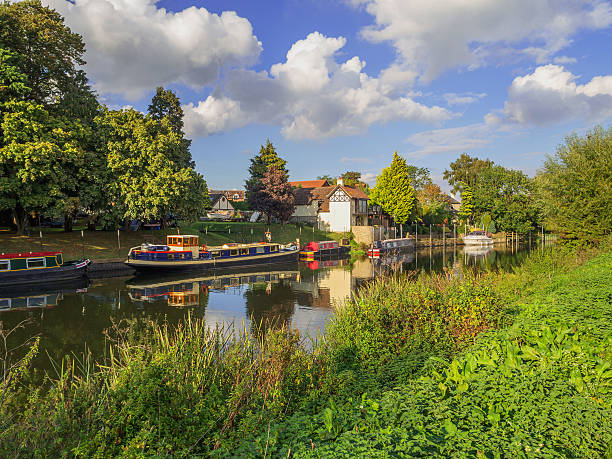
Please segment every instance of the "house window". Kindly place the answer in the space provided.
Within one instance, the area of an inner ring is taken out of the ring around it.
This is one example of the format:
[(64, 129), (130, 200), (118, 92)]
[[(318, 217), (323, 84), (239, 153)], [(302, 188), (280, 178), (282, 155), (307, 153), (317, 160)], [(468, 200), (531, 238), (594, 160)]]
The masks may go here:
[(6, 271), (10, 270), (10, 260), (0, 260), (0, 271)]
[(235, 193), (233, 196), (234, 200), (240, 199), (239, 198), (239, 194)]
[(42, 258), (28, 258), (27, 261), (27, 267), (28, 269), (33, 268), (38, 268), (45, 267), (45, 258), (41, 257)]

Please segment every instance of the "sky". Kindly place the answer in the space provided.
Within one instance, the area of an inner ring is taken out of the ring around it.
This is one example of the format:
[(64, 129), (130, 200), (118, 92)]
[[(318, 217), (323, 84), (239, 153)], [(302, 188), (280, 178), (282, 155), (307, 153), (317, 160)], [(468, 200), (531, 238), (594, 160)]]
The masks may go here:
[(441, 174), (462, 152), (535, 175), (548, 154), (553, 154), (569, 133), (583, 134), (598, 124), (608, 128), (612, 119), (612, 1), (558, 0), (323, 0), (42, 0), (63, 14), (69, 28), (83, 36), (86, 46), (86, 71), (101, 102), (114, 109), (132, 107), (145, 112), (157, 85), (174, 90), (183, 104), (186, 135), (192, 139), (192, 156), (211, 189), (243, 188), (251, 159), (268, 138), (286, 161), (291, 180), (309, 180), (325, 174), (337, 176), (348, 170), (358, 171), (372, 185), (383, 167), (388, 167), (395, 150), (411, 164), (429, 169), (435, 182), (448, 190)]

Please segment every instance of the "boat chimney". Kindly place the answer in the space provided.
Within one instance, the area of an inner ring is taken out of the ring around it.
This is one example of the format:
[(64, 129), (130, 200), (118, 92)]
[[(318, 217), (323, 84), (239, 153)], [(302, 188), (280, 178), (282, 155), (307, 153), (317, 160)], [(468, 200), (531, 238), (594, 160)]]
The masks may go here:
[(337, 181), (337, 185), (342, 186), (344, 186), (344, 181), (342, 176), (338, 177)]

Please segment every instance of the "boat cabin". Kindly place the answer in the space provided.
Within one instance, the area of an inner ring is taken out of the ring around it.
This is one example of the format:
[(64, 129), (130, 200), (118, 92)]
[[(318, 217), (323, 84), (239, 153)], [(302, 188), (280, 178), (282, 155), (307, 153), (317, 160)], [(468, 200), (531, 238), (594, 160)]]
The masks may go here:
[(23, 252), (25, 253), (0, 254), (0, 272), (7, 271), (29, 270), (45, 268), (55, 268), (63, 264), (63, 257), (62, 252)]
[(167, 245), (170, 251), (183, 251), (190, 250), (194, 247), (198, 247), (199, 243), (199, 239), (198, 236), (190, 235), (167, 235)]

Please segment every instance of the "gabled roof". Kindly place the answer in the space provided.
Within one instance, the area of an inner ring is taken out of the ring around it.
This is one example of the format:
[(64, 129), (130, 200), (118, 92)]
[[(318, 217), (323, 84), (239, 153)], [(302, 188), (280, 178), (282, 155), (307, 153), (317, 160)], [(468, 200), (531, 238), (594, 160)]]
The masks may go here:
[(326, 187), (330, 186), (330, 185), (326, 179), (325, 179), (320, 180), (298, 181), (293, 181), (288, 183), (291, 185), (297, 188), (311, 188)]
[(341, 185), (337, 185), (329, 188), (332, 188), (327, 197), (331, 196), (335, 192), (337, 188), (341, 188), (349, 197), (359, 199), (369, 199), (368, 195), (360, 188), (356, 187), (343, 186)]
[(450, 204), (459, 204), (461, 203), (451, 196), (447, 194), (442, 194), (442, 199)]

